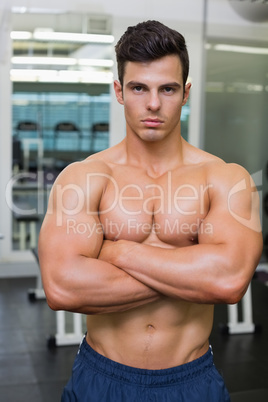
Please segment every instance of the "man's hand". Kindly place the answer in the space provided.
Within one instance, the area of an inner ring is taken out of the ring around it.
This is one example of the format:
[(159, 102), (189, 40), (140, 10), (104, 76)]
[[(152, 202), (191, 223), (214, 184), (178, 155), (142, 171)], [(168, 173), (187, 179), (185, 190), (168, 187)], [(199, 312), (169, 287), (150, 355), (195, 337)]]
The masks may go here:
[(100, 253), (98, 257), (99, 260), (105, 261), (116, 266), (119, 260), (120, 255), (124, 254), (126, 255), (130, 250), (138, 244), (133, 241), (121, 240), (113, 241), (109, 240), (105, 240), (103, 243)]
[(126, 240), (116, 240), (118, 241), (104, 240), (98, 259), (108, 262), (119, 267), (120, 269), (120, 256), (124, 256), (126, 257), (128, 253), (133, 252), (135, 253), (135, 249), (141, 244), (146, 245), (168, 249), (175, 249), (176, 247), (165, 243), (155, 239), (154, 236), (150, 236), (142, 243), (138, 243), (134, 241)]

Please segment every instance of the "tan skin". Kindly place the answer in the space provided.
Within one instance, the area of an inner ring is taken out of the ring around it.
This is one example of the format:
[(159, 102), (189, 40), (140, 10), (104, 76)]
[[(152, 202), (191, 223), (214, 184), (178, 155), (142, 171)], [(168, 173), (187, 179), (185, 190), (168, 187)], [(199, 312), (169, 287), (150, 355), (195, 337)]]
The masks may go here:
[(87, 341), (96, 351), (113, 360), (134, 367), (150, 369), (162, 369), (179, 365), (196, 359), (207, 351), (213, 320), (213, 304), (218, 303), (236, 303), (244, 295), (260, 257), (262, 248), (257, 193), (248, 173), (241, 166), (229, 164), (188, 144), (180, 135), (180, 113), (189, 96), (190, 83), (183, 88), (181, 65), (178, 57), (173, 55), (148, 63), (127, 62), (123, 87), (116, 80), (114, 86), (117, 100), (124, 106), (127, 132), (126, 138), (118, 145), (68, 167), (57, 178), (50, 197), (48, 210), (40, 233), (39, 253), (43, 283), (49, 307), (87, 314)]

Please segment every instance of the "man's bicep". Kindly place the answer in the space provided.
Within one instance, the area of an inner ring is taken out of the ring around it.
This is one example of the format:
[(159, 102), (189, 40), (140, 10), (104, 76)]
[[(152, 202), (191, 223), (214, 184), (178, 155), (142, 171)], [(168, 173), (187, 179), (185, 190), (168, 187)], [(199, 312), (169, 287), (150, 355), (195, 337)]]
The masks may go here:
[(54, 205), (52, 213), (48, 211), (44, 220), (40, 233), (40, 247), (44, 248), (48, 252), (53, 250), (54, 256), (61, 255), (61, 258), (67, 258), (83, 255), (83, 256), (97, 258), (103, 241), (103, 230), (97, 214), (88, 213), (84, 207), (78, 211), (69, 210), (56, 207), (52, 199)]
[(200, 244), (207, 244), (224, 245), (228, 257), (241, 263), (241, 265), (245, 264), (245, 260), (251, 261), (250, 266), (253, 266), (260, 256), (262, 246), (262, 242), (259, 207), (259, 199), (257, 191), (251, 178), (247, 172), (241, 168), (235, 167), (227, 167), (226, 178), (219, 178), (219, 182), (213, 185), (213, 191), (211, 192), (210, 209), (199, 230), (199, 234), (198, 238)]
[(40, 233), (40, 253), (53, 251), (54, 256), (58, 257), (60, 254), (62, 259), (83, 255), (83, 256), (97, 258), (99, 252), (103, 241), (103, 231), (98, 216), (98, 207), (103, 185), (101, 180), (88, 186), (87, 175), (87, 171), (83, 164), (76, 164), (63, 172), (56, 181), (53, 186), (50, 196), (47, 212)]
[(45, 252), (52, 253), (54, 257), (59, 257), (62, 259), (67, 259), (74, 258), (81, 255), (90, 258), (97, 258), (103, 241), (102, 227), (97, 217), (93, 216), (89, 216), (80, 213), (79, 215), (69, 216), (63, 218), (61, 224), (57, 226), (55, 217), (46, 217), (43, 224), (40, 234), (39, 248), (43, 248)]

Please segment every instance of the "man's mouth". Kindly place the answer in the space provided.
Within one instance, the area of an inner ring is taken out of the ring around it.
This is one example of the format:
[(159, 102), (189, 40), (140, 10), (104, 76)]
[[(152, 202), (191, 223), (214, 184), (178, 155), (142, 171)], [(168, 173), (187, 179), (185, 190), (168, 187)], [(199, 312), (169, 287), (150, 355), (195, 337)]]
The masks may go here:
[(142, 121), (145, 125), (147, 127), (159, 127), (163, 122), (163, 121), (157, 118), (145, 118), (147, 119), (143, 119)]

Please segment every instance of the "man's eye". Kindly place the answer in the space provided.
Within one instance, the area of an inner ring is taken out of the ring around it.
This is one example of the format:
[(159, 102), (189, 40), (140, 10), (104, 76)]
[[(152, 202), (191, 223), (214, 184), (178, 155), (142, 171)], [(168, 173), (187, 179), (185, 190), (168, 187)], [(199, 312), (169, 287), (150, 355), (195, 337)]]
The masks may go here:
[(164, 92), (169, 93), (173, 93), (174, 91), (175, 90), (171, 87), (165, 87), (164, 90)]
[(137, 92), (141, 92), (143, 88), (141, 87), (143, 86), (137, 86), (133, 87), (133, 90)]

